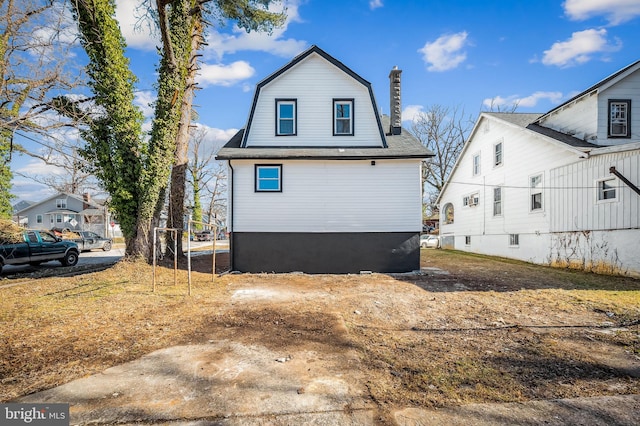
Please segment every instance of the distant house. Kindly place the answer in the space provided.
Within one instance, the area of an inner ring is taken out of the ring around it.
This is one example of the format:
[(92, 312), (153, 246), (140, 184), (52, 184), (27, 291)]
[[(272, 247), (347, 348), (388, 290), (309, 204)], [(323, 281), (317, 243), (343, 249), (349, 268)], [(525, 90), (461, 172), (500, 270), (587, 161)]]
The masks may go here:
[(227, 223), (230, 235), (232, 269), (246, 272), (269, 272), (348, 273), (364, 271), (401, 272), (419, 269), (421, 218), (421, 160), (434, 155), (401, 127), (400, 70), (395, 69), (390, 72), (391, 117), (381, 116), (375, 102), (371, 84), (317, 46), (313, 46), (258, 84), (246, 128), (239, 131), (218, 153), (217, 158), (227, 161), (229, 169), (229, 210)]
[(33, 203), (15, 213), (19, 223), (31, 229), (40, 229), (49, 230), (53, 228), (74, 231), (92, 231), (102, 235), (111, 235), (109, 227), (109, 214), (104, 206), (91, 200), (89, 195), (79, 196), (67, 193), (58, 193), (50, 197), (38, 202)]
[(596, 271), (640, 274), (640, 257), (635, 250), (640, 238), (640, 92), (640, 60), (615, 73), (545, 114), (481, 113), (438, 200), (441, 214), (440, 225), (443, 246), (461, 250), (515, 258), (542, 264), (568, 265)]

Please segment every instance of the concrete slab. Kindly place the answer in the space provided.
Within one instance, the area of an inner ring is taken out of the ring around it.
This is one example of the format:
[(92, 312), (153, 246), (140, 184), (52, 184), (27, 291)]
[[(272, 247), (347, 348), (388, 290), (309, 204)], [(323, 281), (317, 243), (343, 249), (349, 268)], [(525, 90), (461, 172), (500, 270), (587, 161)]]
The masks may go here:
[[(323, 362), (316, 363), (319, 354), (311, 351), (292, 353), (277, 353), (257, 345), (246, 345), (229, 341), (221, 341), (206, 345), (195, 345), (172, 347), (154, 352), (134, 361), (108, 369), (101, 373), (48, 390), (21, 398), (14, 402), (70, 403), (71, 425), (91, 424), (164, 423), (192, 425), (209, 424), (231, 425), (260, 424), (362, 425), (373, 424), (372, 406), (365, 396), (365, 391), (348, 368), (355, 360), (341, 354), (329, 360), (323, 354)], [(349, 374), (344, 374), (344, 367)]]

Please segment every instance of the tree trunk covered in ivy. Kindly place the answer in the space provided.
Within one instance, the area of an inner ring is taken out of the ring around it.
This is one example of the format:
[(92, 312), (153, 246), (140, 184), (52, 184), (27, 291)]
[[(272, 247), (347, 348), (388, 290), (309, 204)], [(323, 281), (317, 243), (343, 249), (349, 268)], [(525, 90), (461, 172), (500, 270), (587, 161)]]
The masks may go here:
[[(165, 51), (172, 49), (176, 67), (170, 67), (170, 71), (174, 74), (182, 94), (179, 113), (179, 119), (176, 123), (174, 162), (171, 173), (171, 178), (169, 200), (169, 220), (168, 227), (178, 229), (185, 229), (185, 191), (188, 156), (189, 133), (197, 68), (197, 53), (203, 40), (202, 10), (198, 2), (193, 0), (177, 0), (171, 4), (168, 13), (169, 26), (160, 26), (163, 33), (163, 44), (170, 42), (172, 46), (165, 46)], [(182, 253), (182, 242), (181, 233), (178, 233), (177, 246), (177, 253)], [(169, 246), (173, 246), (172, 234), (169, 234)], [(163, 6), (162, 0), (157, 0), (158, 9)], [(169, 55), (163, 54), (165, 58)]]
[[(79, 26), (81, 42), (89, 58), (87, 70), (90, 80), (89, 84), (95, 94), (94, 103), (104, 112), (88, 121), (88, 128), (81, 133), (87, 144), (81, 154), (93, 164), (93, 172), (111, 196), (110, 204), (118, 219), (126, 242), (127, 255), (138, 255), (148, 252), (145, 242), (148, 229), (141, 229), (139, 224), (146, 219), (140, 216), (141, 206), (152, 193), (146, 184), (160, 178), (146, 173), (145, 162), (152, 162), (153, 152), (147, 152), (142, 130), (143, 114), (134, 104), (134, 89), (137, 78), (130, 70), (129, 62), (124, 53), (126, 45), (115, 17), (115, 8), (112, 0), (73, 0), (71, 3), (75, 18)], [(152, 210), (147, 217), (150, 221)]]
[[(120, 221), (127, 245), (127, 255), (141, 255), (150, 260), (152, 253), (152, 224), (157, 223), (171, 174), (169, 220), (169, 227), (183, 229), (188, 139), (197, 67), (196, 58), (202, 39), (205, 12), (220, 20), (231, 19), (246, 30), (270, 31), (284, 22), (285, 14), (266, 11), (272, 0), (156, 0), (158, 24), (162, 38), (161, 58), (158, 70), (157, 98), (150, 140), (146, 144), (141, 130), (142, 114), (133, 104), (133, 91), (136, 80), (124, 55), (125, 42), (115, 19), (114, 0), (73, 0), (72, 5), (80, 30), (82, 43), (90, 59), (88, 70), (98, 106), (104, 108), (104, 114), (90, 123), (89, 130), (84, 134), (87, 141), (86, 156), (94, 165), (98, 176), (112, 197), (112, 207)], [(181, 239), (178, 243), (181, 250)]]

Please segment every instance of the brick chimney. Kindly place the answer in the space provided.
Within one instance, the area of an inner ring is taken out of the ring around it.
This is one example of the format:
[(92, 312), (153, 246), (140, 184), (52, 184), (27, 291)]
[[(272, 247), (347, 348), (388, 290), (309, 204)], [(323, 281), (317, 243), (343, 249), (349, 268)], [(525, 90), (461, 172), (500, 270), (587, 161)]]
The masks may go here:
[(401, 103), (401, 76), (402, 71), (397, 68), (395, 65), (389, 74), (390, 84), (390, 135), (399, 135), (401, 132), (401, 124), (402, 120), (401, 115), (402, 108)]
[(87, 209), (90, 208), (90, 204), (91, 200), (90, 194), (88, 192), (84, 192), (86, 193), (83, 193), (83, 209)]

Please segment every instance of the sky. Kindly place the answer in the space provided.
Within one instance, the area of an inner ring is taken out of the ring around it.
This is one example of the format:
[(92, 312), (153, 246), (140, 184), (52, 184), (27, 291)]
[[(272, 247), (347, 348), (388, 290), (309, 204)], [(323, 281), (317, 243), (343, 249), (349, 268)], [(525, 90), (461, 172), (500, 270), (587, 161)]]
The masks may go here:
[[(207, 130), (207, 142), (220, 147), (246, 124), (256, 85), (312, 45), (316, 45), (371, 83), (380, 113), (389, 114), (389, 72), (395, 66), (402, 70), (403, 127), (410, 129), (413, 117), (435, 105), (456, 109), (475, 120), (482, 110), (508, 109), (517, 102), (517, 112), (546, 112), (622, 68), (640, 59), (640, 0), (466, 0), (287, 0), (274, 7), (274, 11), (286, 7), (287, 19), (284, 25), (270, 34), (252, 32), (248, 34), (231, 23), (218, 23), (209, 29), (203, 54), (195, 102), (198, 113), (197, 125)], [(151, 119), (156, 75), (158, 41), (146, 31), (136, 30), (136, 0), (117, 0), (117, 16), (128, 45), (127, 53), (133, 71), (138, 77), (136, 100), (147, 118)], [(37, 201), (54, 194), (50, 189), (17, 175), (13, 181), (13, 192), (19, 200)], [(15, 154), (11, 166), (21, 173), (57, 173), (39, 161)], [(21, 140), (27, 147), (34, 142)]]

